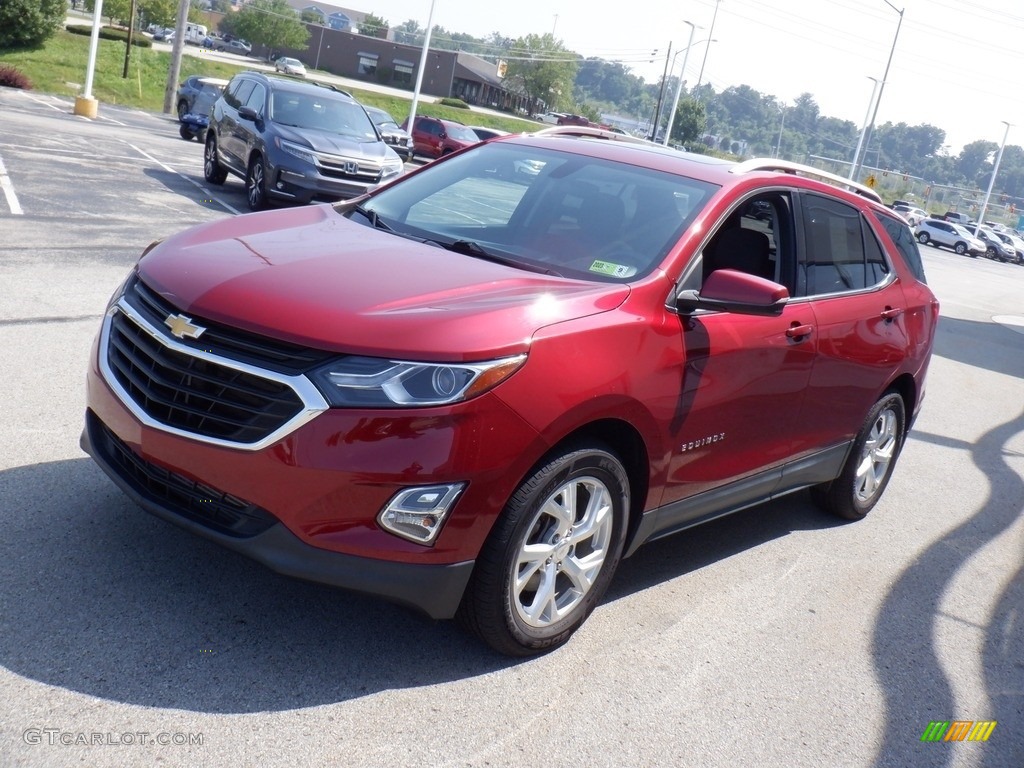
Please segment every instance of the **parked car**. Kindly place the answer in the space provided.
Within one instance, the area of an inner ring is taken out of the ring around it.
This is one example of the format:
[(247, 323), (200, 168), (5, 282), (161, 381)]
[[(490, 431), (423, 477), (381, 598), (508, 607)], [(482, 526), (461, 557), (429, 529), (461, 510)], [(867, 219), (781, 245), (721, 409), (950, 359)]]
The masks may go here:
[(1016, 235), (1009, 231), (996, 231), (996, 235), (1005, 243), (1014, 249), (1014, 256), (1008, 260), (1019, 265), (1024, 265), (1024, 239)]
[(953, 211), (949, 211), (944, 214), (944, 219), (951, 222), (962, 225), (967, 225), (973, 223), (973, 220), (965, 213)]
[[(453, 121), (419, 115), (415, 119), (413, 128), (410, 132), (413, 139), (414, 155), (421, 155), (431, 158), (438, 158), (481, 141), (474, 132), (463, 124)], [(402, 123), (402, 128), (408, 131), (408, 118)]]
[(172, 28), (164, 28), (154, 33), (153, 38), (154, 41), (169, 43), (173, 43), (175, 36), (175, 30)]
[(553, 125), (557, 125), (560, 119), (565, 116), (565, 113), (549, 111), (539, 116), (539, 121)]
[(244, 40), (235, 38), (230, 40), (219, 39), (215, 40), (213, 46), (215, 50), (246, 56), (251, 53), (251, 45)]
[(199, 143), (204, 143), (209, 124), (210, 115), (216, 102), (220, 97), (228, 81), (218, 78), (207, 78), (203, 77), (198, 80), (199, 89), (185, 115), (179, 115), (179, 135), (186, 140), (196, 139)]
[[(628, 140), (594, 140), (574, 127), (570, 135), (530, 134), (482, 143), (345, 203), (217, 219), (150, 245), (107, 305), (89, 366), (83, 446), (122, 490), (151, 513), (290, 575), (377, 595), (460, 623), (502, 653), (521, 657), (565, 643), (600, 602), (622, 559), (637, 554), (643, 543), (802, 489), (828, 512), (853, 521), (869, 514), (884, 492), (921, 405), (939, 312), (910, 229), (871, 189), (819, 170), (773, 159), (731, 163)], [(513, 171), (519, 162), (542, 166), (534, 176)]]
[(249, 209), (258, 210), (272, 200), (305, 203), (313, 201), (333, 201), (362, 195), (403, 172), (402, 160), (380, 137), (361, 104), (346, 93), (324, 85), (250, 71), (234, 76), (213, 109), (204, 150), (204, 176), (212, 184), (223, 184), (229, 173), (245, 180)]
[(557, 125), (566, 125), (589, 126), (593, 125), (589, 119), (582, 115), (570, 114), (564, 114), (557, 120)]
[(918, 223), (914, 231), (916, 239), (922, 244), (949, 248), (962, 255), (966, 254), (972, 257), (977, 257), (986, 253), (987, 247), (985, 243), (962, 226), (953, 222), (931, 218), (927, 218)]
[(409, 162), (413, 156), (413, 144), (411, 135), (398, 124), (391, 114), (381, 108), (363, 105), (371, 120), (376, 126), (385, 142), (402, 158), (403, 162)]
[(898, 205), (894, 204), (893, 209), (907, 220), (908, 224), (912, 227), (916, 227), (918, 223), (923, 220), (929, 218), (929, 214), (924, 210), (918, 207), (911, 205)]
[(307, 73), (304, 64), (297, 59), (289, 57), (278, 57), (275, 61), (275, 70), (281, 73), (305, 77)]
[(483, 141), (498, 137), (510, 135), (510, 132), (494, 128), (482, 126), (468, 126), (471, 131), (476, 135), (479, 140)]
[(1015, 262), (1017, 258), (1016, 251), (1012, 243), (1005, 242), (995, 231), (987, 227), (982, 226), (978, 226), (969, 230), (985, 243), (986, 249), (985, 255), (991, 259), (1006, 262)]
[(229, 80), (201, 75), (194, 75), (187, 78), (179, 84), (175, 97), (176, 111), (180, 122), (186, 114), (198, 112), (194, 105), (201, 93), (214, 94), (215, 98), (199, 112), (208, 114), (210, 108), (227, 84)]

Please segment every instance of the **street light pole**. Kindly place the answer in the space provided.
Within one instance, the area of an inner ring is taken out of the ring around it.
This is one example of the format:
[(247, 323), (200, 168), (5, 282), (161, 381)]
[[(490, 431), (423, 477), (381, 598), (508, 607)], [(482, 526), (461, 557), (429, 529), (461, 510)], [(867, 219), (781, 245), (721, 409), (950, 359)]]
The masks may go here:
[(428, 16), (427, 27), (420, 59), (407, 125), (408, 131), (411, 134), (413, 130), (423, 76), (427, 61), (432, 28), (432, 22), (436, 0), (431, 0), (430, 10)]
[(985, 215), (994, 186), (995, 179), (997, 174), (1011, 125), (1008, 121), (1000, 121), (1006, 126), (1003, 139), (998, 151), (993, 170), (983, 204), (978, 217), (974, 232), (976, 236), (979, 227), (983, 224)]
[(705, 49), (704, 55), (696, 84), (693, 89), (694, 93), (701, 84), (704, 69), (710, 46), (711, 38), (713, 38), (715, 24), (718, 10), (721, 0), (716, 0), (716, 2), (711, 25), (709, 31), (709, 42)]
[(668, 146), (670, 135), (673, 127), (677, 109), (678, 109), (689, 51), (693, 44), (693, 39), (695, 32), (698, 27), (691, 22), (684, 20), (684, 24), (691, 25), (691, 30), (688, 43), (684, 54), (683, 63), (679, 75), (673, 101), (672, 107), (662, 143), (664, 146)]
[(778, 158), (780, 153), (781, 148), (781, 144), (783, 133), (785, 114), (785, 107), (781, 105), (780, 110), (781, 114), (780, 127), (779, 134), (774, 156), (776, 158)]
[(876, 78), (868, 76), (874, 83), (872, 93), (865, 116), (864, 124), (854, 154), (849, 176), (849, 180), (855, 180), (855, 176), (858, 170), (857, 162), (864, 144), (866, 135), (868, 131), (869, 122), (872, 108), (874, 104), (878, 88), (881, 81)]
[[(869, 124), (865, 134), (865, 146), (870, 140), (870, 135), (873, 129), (882, 95), (889, 73), (890, 67), (897, 42), (904, 15), (905, 9), (898, 9), (888, 0), (884, 0), (888, 6), (898, 13), (900, 18), (897, 26), (892, 45), (883, 77), (878, 87), (878, 96), (874, 106), (874, 110)], [(861, 157), (855, 157), (853, 173), (850, 177), (852, 181), (859, 174), (862, 163)]]
[(668, 51), (666, 55), (666, 62), (664, 70), (653, 122), (653, 134), (650, 139), (656, 142), (658, 128), (660, 121), (660, 115), (665, 86), (671, 58), (671, 52), (672, 44), (670, 40), (668, 47)]

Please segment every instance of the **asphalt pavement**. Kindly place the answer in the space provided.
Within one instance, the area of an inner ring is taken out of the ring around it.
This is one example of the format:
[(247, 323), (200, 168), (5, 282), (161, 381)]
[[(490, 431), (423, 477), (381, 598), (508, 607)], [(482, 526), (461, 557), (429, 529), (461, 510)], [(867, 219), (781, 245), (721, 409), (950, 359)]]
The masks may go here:
[[(155, 519), (130, 503), (80, 450), (86, 364), (108, 298), (147, 243), (185, 227), (245, 211), (240, 180), (213, 189), (203, 180), (201, 146), (181, 139), (166, 116), (101, 105), (96, 121), (73, 116), (71, 99), (0, 88), (0, 341), (6, 394), (0, 414), (0, 766), (551, 766), (672, 766), (784, 768), (1021, 768), (1024, 757), (1024, 268), (921, 247), (930, 282), (943, 304), (924, 406), (883, 499), (864, 521), (849, 524), (821, 515), (803, 492), (648, 545), (623, 564), (605, 600), (567, 646), (523, 662), (497, 656), (447, 622), (433, 622), (392, 605), (289, 579)], [(997, 722), (987, 741), (921, 741), (932, 721)]]

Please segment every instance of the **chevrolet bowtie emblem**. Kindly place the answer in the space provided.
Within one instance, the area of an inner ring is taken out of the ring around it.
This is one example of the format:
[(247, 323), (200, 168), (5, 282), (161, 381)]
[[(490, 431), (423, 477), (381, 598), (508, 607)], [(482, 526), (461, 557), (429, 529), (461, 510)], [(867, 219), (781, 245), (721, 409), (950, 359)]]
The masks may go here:
[(169, 328), (172, 335), (180, 339), (187, 338), (197, 339), (206, 329), (206, 328), (193, 324), (190, 318), (180, 314), (169, 315), (163, 323)]

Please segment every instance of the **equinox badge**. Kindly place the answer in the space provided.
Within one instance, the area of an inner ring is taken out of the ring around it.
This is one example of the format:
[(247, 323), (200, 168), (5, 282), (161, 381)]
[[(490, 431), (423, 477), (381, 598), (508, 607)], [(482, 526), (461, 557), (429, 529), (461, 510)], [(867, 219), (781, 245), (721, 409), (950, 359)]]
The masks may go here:
[(206, 328), (193, 324), (190, 318), (180, 314), (171, 314), (165, 319), (164, 323), (170, 330), (172, 335), (180, 339), (188, 338), (195, 339), (199, 338), (206, 329)]

